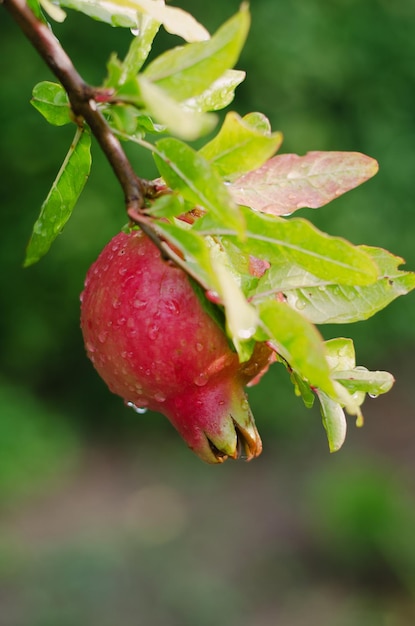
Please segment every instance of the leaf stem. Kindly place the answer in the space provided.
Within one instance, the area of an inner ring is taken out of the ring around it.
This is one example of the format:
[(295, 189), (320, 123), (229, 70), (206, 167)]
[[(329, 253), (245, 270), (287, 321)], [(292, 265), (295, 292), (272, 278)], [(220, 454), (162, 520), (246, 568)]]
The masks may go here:
[(99, 98), (99, 91), (85, 82), (75, 68), (71, 60), (49, 27), (35, 16), (24, 0), (3, 0), (4, 5), (14, 20), (67, 92), (76, 121), (81, 125), (82, 119), (86, 121), (106, 156), (123, 190), (127, 207), (127, 211), (140, 212), (144, 206), (144, 199), (147, 193), (151, 195), (152, 184), (136, 175), (123, 149), (119, 140), (115, 137), (97, 105)]

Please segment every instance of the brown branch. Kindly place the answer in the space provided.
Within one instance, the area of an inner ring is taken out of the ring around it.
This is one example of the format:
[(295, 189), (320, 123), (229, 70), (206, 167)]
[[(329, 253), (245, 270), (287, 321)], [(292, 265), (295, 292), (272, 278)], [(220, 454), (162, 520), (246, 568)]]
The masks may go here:
[(138, 177), (135, 173), (119, 141), (112, 132), (98, 107), (96, 98), (99, 91), (87, 84), (76, 70), (72, 62), (59, 42), (47, 25), (38, 19), (29, 8), (24, 0), (3, 0), (4, 5), (25, 35), (29, 40), (67, 92), (74, 115), (86, 121), (106, 156), (114, 171), (124, 192), (127, 209), (136, 213), (141, 211), (144, 205), (144, 198), (147, 193), (151, 194), (151, 183)]

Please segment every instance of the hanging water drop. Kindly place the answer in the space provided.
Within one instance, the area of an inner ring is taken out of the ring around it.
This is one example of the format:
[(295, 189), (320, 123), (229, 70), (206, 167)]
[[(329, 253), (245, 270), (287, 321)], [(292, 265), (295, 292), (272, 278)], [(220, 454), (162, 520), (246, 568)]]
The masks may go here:
[(144, 414), (148, 411), (147, 407), (140, 407), (136, 405), (132, 402), (128, 402), (126, 403), (128, 407), (133, 409), (136, 413), (140, 414)]

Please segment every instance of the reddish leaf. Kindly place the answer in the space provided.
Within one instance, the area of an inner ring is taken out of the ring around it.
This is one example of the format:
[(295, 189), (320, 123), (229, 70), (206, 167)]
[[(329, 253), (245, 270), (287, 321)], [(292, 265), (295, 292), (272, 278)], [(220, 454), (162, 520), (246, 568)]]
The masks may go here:
[(232, 196), (238, 204), (248, 206), (255, 210), (276, 215), (287, 215), (303, 207), (318, 208), (366, 181), (377, 173), (379, 164), (373, 159), (363, 154), (355, 152), (324, 152), (312, 151), (303, 156), (292, 154), (277, 155), (266, 162), (263, 166), (240, 177), (229, 186)]

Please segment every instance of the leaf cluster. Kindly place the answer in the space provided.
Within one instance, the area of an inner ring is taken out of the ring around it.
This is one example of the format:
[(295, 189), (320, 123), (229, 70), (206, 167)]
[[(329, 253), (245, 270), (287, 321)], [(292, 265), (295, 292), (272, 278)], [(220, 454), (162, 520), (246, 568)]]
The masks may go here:
[[(305, 155), (277, 154), (282, 142), (282, 134), (271, 129), (268, 119), (258, 111), (242, 117), (230, 110), (217, 133), (198, 150), (187, 143), (211, 132), (217, 123), (215, 112), (229, 105), (245, 73), (234, 69), (249, 31), (250, 17), (246, 4), (211, 36), (189, 14), (154, 0), (116, 0), (99, 4), (88, 0), (65, 0), (61, 4), (115, 25), (133, 28), (134, 36), (124, 61), (112, 54), (104, 84), (96, 90), (95, 101), (114, 135), (151, 151), (160, 177), (153, 184), (155, 191), (142, 208), (141, 219), (174, 259), (204, 289), (200, 297), (216, 305), (224, 314), (226, 331), (242, 363), (251, 357), (256, 342), (266, 342), (275, 350), (276, 359), (287, 368), (296, 392), (309, 408), (318, 397), (331, 451), (341, 448), (346, 432), (345, 410), (362, 423), (361, 407), (366, 395), (376, 396), (389, 390), (394, 380), (388, 372), (370, 372), (356, 364), (353, 342), (346, 338), (324, 341), (316, 325), (330, 323), (347, 323), (367, 319), (395, 299), (415, 288), (415, 274), (398, 269), (403, 260), (384, 250), (351, 243), (318, 230), (308, 220), (290, 216), (302, 207), (319, 208), (372, 177), (377, 171), (377, 161), (363, 154), (350, 152), (310, 152)], [(91, 164), (89, 127), (73, 118), (68, 96), (59, 84), (44, 82), (34, 87), (32, 103), (51, 125), (77, 124), (74, 141), (44, 203), (27, 250), (26, 266), (44, 255), (69, 218), (89, 174)], [(161, 23), (169, 31), (182, 36), (188, 41), (146, 62)]]

